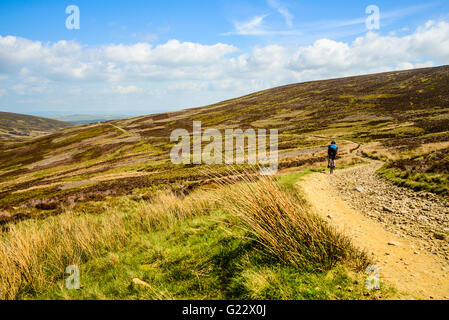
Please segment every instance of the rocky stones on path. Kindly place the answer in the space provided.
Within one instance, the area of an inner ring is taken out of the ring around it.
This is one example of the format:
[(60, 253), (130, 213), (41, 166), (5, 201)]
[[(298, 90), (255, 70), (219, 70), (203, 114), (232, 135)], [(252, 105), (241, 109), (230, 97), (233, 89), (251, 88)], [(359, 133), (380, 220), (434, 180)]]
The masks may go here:
[[(376, 175), (377, 166), (365, 166), (346, 171), (342, 170), (336, 182), (340, 195), (351, 208), (358, 210), (366, 216), (379, 222), (389, 231), (401, 237), (411, 236), (427, 244), (419, 249), (411, 249), (419, 253), (433, 251), (439, 256), (449, 261), (449, 242), (449, 228), (445, 229), (449, 224), (449, 203), (431, 193), (425, 192), (419, 192), (392, 184)], [(444, 235), (445, 239), (441, 240)]]
[(390, 241), (389, 240), (388, 245), (393, 246), (399, 246), (402, 244), (400, 242), (394, 241)]
[(446, 235), (442, 233), (435, 232), (434, 234), (434, 238), (438, 240), (446, 240)]

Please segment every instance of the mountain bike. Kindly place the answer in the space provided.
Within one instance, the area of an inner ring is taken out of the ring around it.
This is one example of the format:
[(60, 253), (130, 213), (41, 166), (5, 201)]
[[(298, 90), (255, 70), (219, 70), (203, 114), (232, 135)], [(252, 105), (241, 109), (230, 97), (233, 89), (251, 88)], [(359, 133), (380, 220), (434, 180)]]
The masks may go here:
[(330, 174), (334, 174), (333, 173), (335, 169), (335, 164), (334, 161), (336, 160), (331, 158), (330, 160), (330, 164), (329, 166), (330, 170)]

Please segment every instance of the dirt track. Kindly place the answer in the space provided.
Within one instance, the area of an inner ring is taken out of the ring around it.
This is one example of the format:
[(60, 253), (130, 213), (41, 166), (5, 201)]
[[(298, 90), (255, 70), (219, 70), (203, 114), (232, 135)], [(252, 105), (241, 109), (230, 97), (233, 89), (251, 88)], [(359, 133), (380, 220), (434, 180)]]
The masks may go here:
[[(328, 172), (312, 174), (299, 183), (313, 209), (351, 237), (356, 245), (372, 254), (375, 265), (379, 267), (381, 280), (392, 285), (400, 291), (398, 298), (449, 299), (449, 247), (447, 238), (440, 240), (435, 238), (434, 229), (439, 228), (445, 230), (448, 225), (449, 214), (447, 204), (439, 199), (426, 196), (421, 197), (412, 192), (392, 185), (376, 177), (375, 172), (381, 163), (372, 161), (368, 164), (337, 171), (332, 177)], [(406, 212), (398, 210), (404, 204), (411, 204), (412, 208)]]

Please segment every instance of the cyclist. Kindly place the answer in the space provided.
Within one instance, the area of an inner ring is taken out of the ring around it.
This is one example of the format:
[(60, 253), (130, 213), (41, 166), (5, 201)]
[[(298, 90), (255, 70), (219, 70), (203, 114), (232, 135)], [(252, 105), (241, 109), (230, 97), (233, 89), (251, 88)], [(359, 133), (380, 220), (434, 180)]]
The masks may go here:
[[(330, 161), (333, 160), (335, 161), (335, 159), (338, 153), (338, 146), (337, 146), (335, 141), (333, 141), (332, 140), (331, 145), (328, 146), (328, 169), (330, 166)], [(335, 164), (334, 165), (335, 167)]]

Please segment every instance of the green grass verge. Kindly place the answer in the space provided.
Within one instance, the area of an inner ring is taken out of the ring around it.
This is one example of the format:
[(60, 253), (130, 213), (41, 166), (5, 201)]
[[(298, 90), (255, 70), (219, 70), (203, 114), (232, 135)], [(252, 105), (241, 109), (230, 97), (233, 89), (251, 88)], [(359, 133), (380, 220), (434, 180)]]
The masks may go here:
[[(391, 293), (390, 289), (384, 289), (367, 296), (362, 277), (351, 274), (344, 266), (339, 266), (328, 272), (314, 273), (306, 272), (296, 267), (282, 264), (272, 257), (266, 255), (259, 245), (246, 237), (241, 228), (228, 223), (229, 215), (221, 211), (215, 211), (209, 216), (196, 218), (183, 222), (168, 229), (152, 233), (144, 233), (135, 234), (126, 247), (118, 251), (112, 252), (81, 265), (81, 290), (69, 290), (64, 287), (62, 279), (41, 296), (25, 298), (52, 299), (352, 299), (377, 298), (381, 295), (386, 296)], [(145, 282), (150, 286), (143, 286), (132, 283), (135, 277)]]
[(309, 169), (298, 171), (280, 176), (278, 180), (278, 181), (288, 189), (293, 189), (296, 183), (300, 181), (301, 179), (310, 174), (317, 172), (324, 172), (325, 168), (323, 167), (321, 168), (313, 169)]
[(386, 164), (377, 172), (380, 177), (388, 180), (396, 185), (410, 188), (416, 191), (428, 191), (445, 197), (449, 197), (449, 174), (424, 173), (416, 172), (411, 172), (406, 170), (402, 170), (397, 168), (389, 168)]

